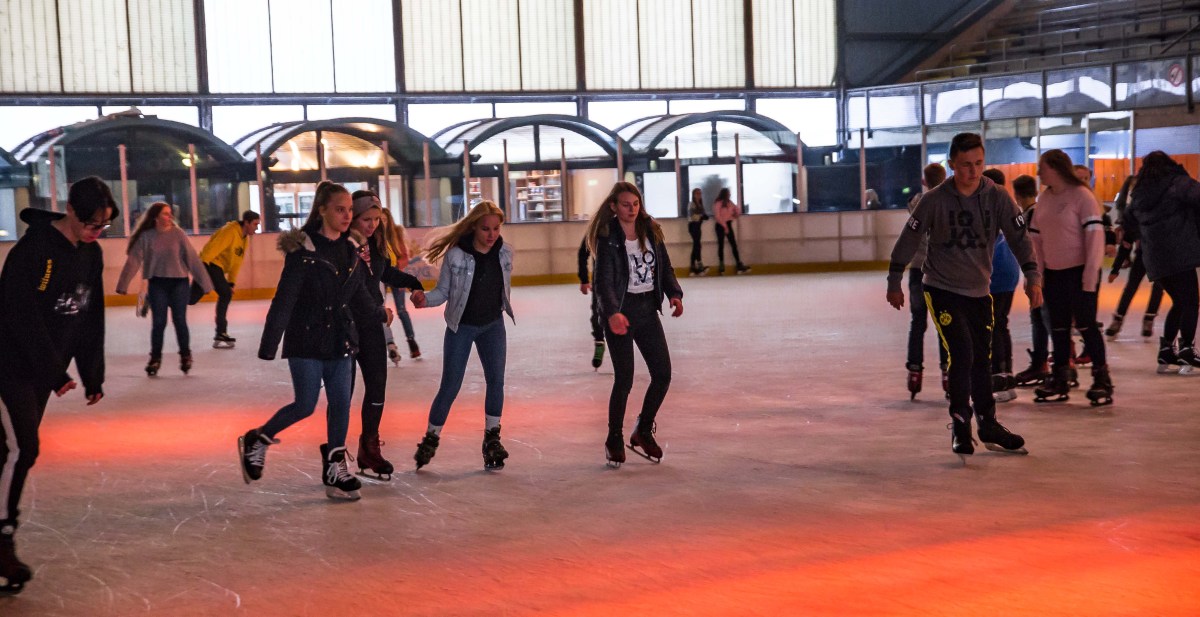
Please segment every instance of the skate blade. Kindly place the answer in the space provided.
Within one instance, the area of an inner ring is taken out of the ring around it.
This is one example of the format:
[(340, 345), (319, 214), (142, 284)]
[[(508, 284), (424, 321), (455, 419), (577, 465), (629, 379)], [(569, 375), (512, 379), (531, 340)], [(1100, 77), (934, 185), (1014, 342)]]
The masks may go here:
[(657, 464), (661, 462), (661, 458), (656, 458), (649, 455), (631, 445), (627, 445), (626, 447), (637, 455), (653, 463)]
[(1040, 404), (1045, 404), (1060, 403), (1069, 401), (1069, 395), (1064, 394), (1058, 396), (1054, 398), (1046, 397), (1035, 397), (1034, 402)]
[(1172, 368), (1176, 365), (1163, 364), (1159, 364), (1156, 373), (1161, 375), (1170, 374), (1187, 374), (1182, 372), (1183, 371), (1182, 367), (1178, 368)]
[(1016, 449), (1007, 449), (998, 444), (984, 442), (984, 447), (990, 451), (1008, 454), (1019, 455), (1027, 455), (1028, 453), (1027, 449), (1023, 447)]
[(359, 500), (361, 496), (358, 490), (344, 491), (332, 486), (327, 486), (326, 491), (327, 497), (334, 500), (353, 501)]
[(618, 469), (622, 466), (623, 462), (610, 459), (606, 461), (606, 465), (611, 468)]
[(492, 462), (485, 461), (484, 466), (485, 470), (490, 471), (499, 471), (504, 469), (505, 465), (504, 461), (502, 458), (501, 460)]
[(1191, 375), (1195, 373), (1195, 367), (1184, 363), (1178, 371), (1178, 375)]
[(958, 456), (963, 467), (967, 467), (968, 458), (972, 454), (954, 453)]
[(250, 484), (253, 480), (246, 470), (243, 459), (245, 450), (245, 437), (240, 435), (237, 440), (238, 448), (239, 468), (241, 469), (244, 481), (246, 484)]
[(1002, 391), (993, 394), (994, 400), (999, 403), (1003, 403), (1010, 402), (1016, 399), (1017, 397), (1016, 393), (1012, 391)]
[(1092, 407), (1098, 407), (1112, 405), (1114, 401), (1111, 397), (1104, 397), (1106, 398), (1091, 399), (1090, 403)]
[(11, 597), (20, 594), (24, 588), (24, 582), (16, 582), (10, 581), (0, 585), (0, 597)]
[(360, 469), (357, 474), (362, 477), (376, 481), (387, 482), (391, 482), (391, 474), (379, 474), (368, 469), (364, 471)]

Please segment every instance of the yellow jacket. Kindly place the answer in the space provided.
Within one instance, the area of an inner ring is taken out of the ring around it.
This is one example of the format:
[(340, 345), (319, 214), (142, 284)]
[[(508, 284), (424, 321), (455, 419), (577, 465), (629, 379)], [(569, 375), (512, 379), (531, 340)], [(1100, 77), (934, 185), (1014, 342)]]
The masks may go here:
[(237, 275), (243, 261), (245, 251), (248, 244), (248, 236), (242, 233), (241, 223), (237, 221), (231, 221), (211, 236), (200, 253), (200, 258), (203, 263), (217, 265), (225, 274), (229, 283), (235, 284)]

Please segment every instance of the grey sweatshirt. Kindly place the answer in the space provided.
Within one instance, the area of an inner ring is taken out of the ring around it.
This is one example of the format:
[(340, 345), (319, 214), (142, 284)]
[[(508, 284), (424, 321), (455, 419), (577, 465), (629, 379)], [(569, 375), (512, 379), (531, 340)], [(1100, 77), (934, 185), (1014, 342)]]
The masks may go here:
[(159, 277), (172, 278), (191, 278), (207, 293), (212, 291), (212, 283), (207, 271), (183, 230), (176, 226), (165, 232), (160, 232), (156, 229), (149, 229), (142, 233), (129, 251), (125, 265), (120, 274), (116, 288), (117, 293), (123, 294), (127, 293), (130, 281), (140, 268), (144, 279)]
[(981, 179), (979, 188), (970, 197), (958, 193), (952, 176), (921, 198), (896, 243), (891, 256), (888, 278), (888, 292), (900, 292), (903, 272), (917, 252), (923, 237), (928, 237), (927, 255), (922, 269), (925, 285), (969, 297), (983, 297), (989, 295), (994, 245), (999, 232), (1003, 232), (1028, 281), (1040, 285), (1041, 278), (1038, 272), (1033, 246), (1027, 232), (1025, 218), (1009, 194), (986, 177)]

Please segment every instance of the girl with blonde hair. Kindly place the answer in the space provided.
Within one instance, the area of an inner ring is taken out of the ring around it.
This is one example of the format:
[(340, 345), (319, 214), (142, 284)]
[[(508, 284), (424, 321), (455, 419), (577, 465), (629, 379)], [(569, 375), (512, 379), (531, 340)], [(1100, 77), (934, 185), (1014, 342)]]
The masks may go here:
[(589, 227), (587, 237), (595, 258), (593, 290), (598, 302), (614, 370), (614, 382), (609, 401), (608, 435), (604, 445), (609, 466), (618, 467), (625, 461), (623, 426), (627, 400), (632, 387), (634, 366), (633, 349), (636, 344), (650, 372), (651, 379), (636, 425), (627, 445), (633, 452), (658, 463), (664, 453), (654, 438), (656, 416), (668, 390), (671, 378), (670, 354), (659, 316), (664, 298), (669, 299), (673, 318), (683, 314), (682, 292), (673, 270), (661, 228), (645, 210), (640, 191), (631, 183), (617, 182), (598, 210)]
[[(383, 235), (391, 265), (400, 270), (404, 271), (412, 261), (420, 259), (419, 250), (410, 240), (404, 226), (396, 222), (389, 210), (384, 207), (382, 221)], [(416, 341), (412, 321), (405, 304), (406, 289), (402, 287), (391, 288), (397, 314), (405, 334), (411, 359), (421, 358), (421, 351)], [(389, 358), (398, 365), (401, 357), (390, 328), (385, 330)]]
[(414, 456), (418, 470), (431, 461), (439, 444), (440, 433), (461, 386), (472, 345), (476, 348), (482, 364), (486, 384), (485, 405), (485, 430), (482, 447), (485, 469), (501, 470), (508, 455), (500, 441), (500, 432), (506, 356), (506, 333), (503, 314), (513, 317), (510, 296), (513, 250), (500, 236), (500, 229), (505, 219), (503, 211), (492, 201), (482, 201), (474, 206), (464, 218), (453, 225), (435, 232), (427, 245), (426, 256), (431, 263), (441, 261), (441, 270), (435, 289), (427, 293), (424, 299), (414, 298), (416, 308), (432, 307), (446, 303), (445, 318), (447, 325), (444, 338), (443, 371), (439, 390), (431, 405), (427, 431)]

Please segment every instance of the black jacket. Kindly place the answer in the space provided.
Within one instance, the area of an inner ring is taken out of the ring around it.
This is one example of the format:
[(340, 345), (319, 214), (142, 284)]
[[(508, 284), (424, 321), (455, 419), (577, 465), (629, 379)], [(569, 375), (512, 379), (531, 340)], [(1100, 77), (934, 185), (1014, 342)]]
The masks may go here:
[(97, 243), (72, 243), (50, 223), (66, 215), (30, 208), (21, 211), (21, 219), (31, 226), (8, 254), (0, 274), (0, 369), (4, 378), (30, 380), (44, 391), (56, 391), (72, 379), (65, 371), (74, 358), (87, 396), (101, 393), (105, 374), (104, 347), (105, 336), (102, 251)]
[(589, 262), (591, 255), (588, 246), (588, 239), (585, 234), (578, 251), (577, 258), (577, 274), (581, 285), (590, 283), (589, 270)]
[(421, 281), (414, 276), (400, 270), (393, 266), (385, 255), (381, 252), (376, 244), (365, 239), (356, 232), (351, 232), (351, 239), (359, 246), (358, 250), (364, 264), (367, 278), (366, 283), (367, 289), (376, 303), (382, 306), (384, 301), (381, 288), (381, 283), (395, 289), (424, 290)]
[(1139, 180), (1130, 203), (1122, 217), (1126, 243), (1138, 242), (1148, 277), (1152, 281), (1200, 267), (1200, 183), (1189, 177), (1183, 167), (1178, 167), (1174, 173), (1156, 178)]
[[(593, 274), (593, 289), (600, 307), (601, 316), (606, 320), (615, 314), (621, 312), (625, 295), (629, 282), (629, 265), (625, 248), (625, 236), (618, 221), (615, 217), (607, 230), (600, 230), (596, 243), (595, 267)], [(664, 297), (682, 299), (683, 293), (673, 270), (667, 248), (661, 243), (655, 243), (653, 249), (655, 253), (654, 292), (660, 312)], [(653, 242), (653, 236), (649, 236), (646, 241)]]
[(358, 256), (358, 246), (345, 234), (334, 242), (319, 234), (319, 227), (314, 226), (281, 234), (278, 242), (280, 250), (286, 254), (284, 266), (276, 292), (269, 309), (258, 354), (260, 359), (273, 360), (281, 338), (283, 342), (283, 357), (329, 360), (357, 354), (358, 337), (356, 319), (381, 323), (386, 320), (386, 312), (367, 290), (367, 269)]

